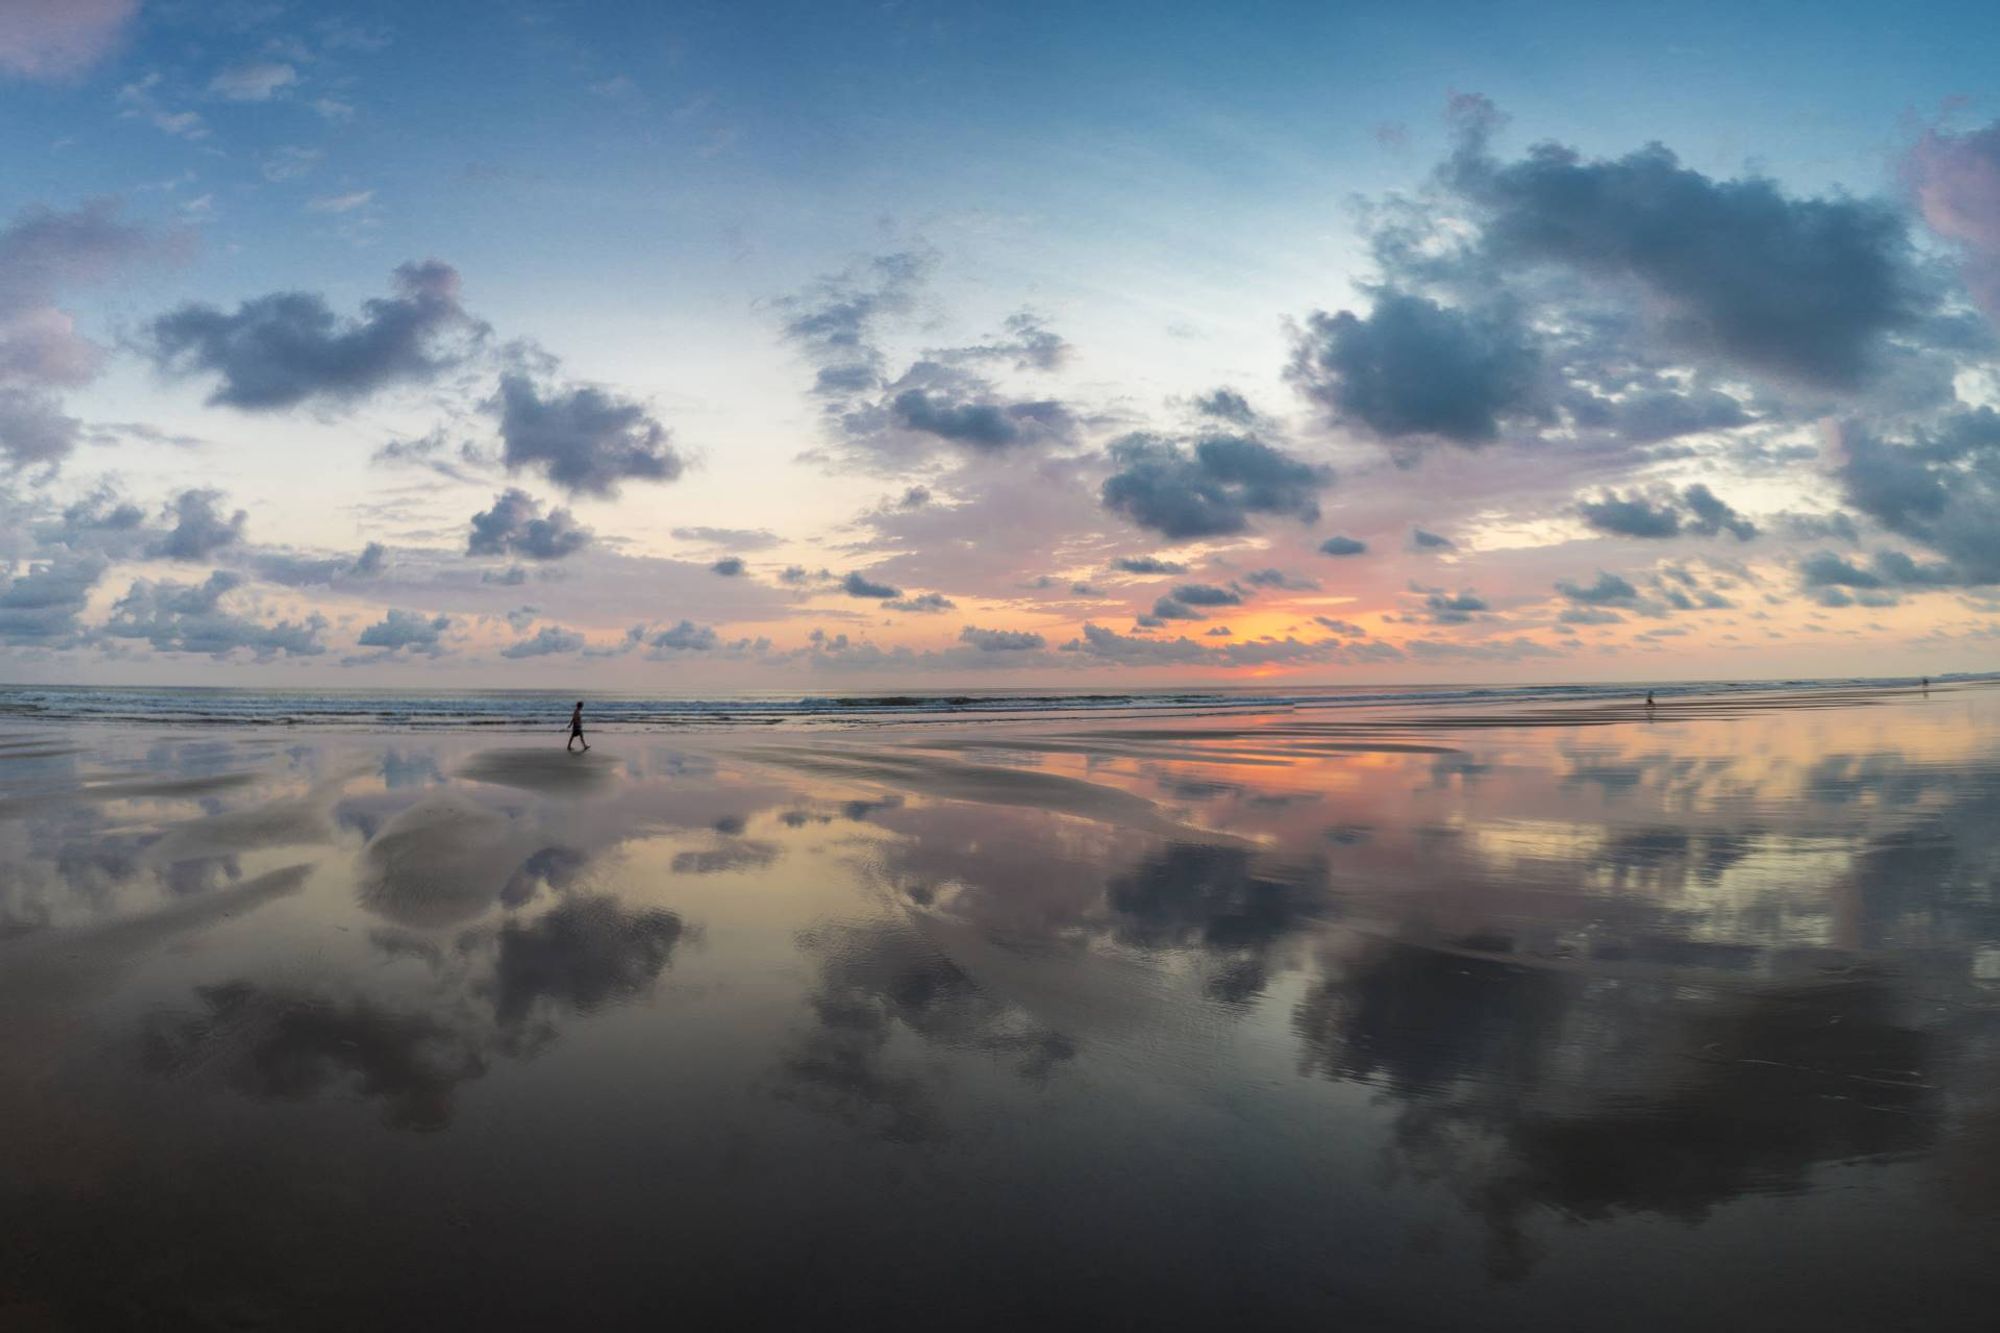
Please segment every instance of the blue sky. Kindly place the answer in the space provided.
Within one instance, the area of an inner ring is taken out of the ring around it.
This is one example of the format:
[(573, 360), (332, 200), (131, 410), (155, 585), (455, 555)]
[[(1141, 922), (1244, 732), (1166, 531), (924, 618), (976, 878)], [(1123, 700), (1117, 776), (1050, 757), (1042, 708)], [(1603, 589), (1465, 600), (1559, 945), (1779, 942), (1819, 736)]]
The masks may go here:
[[(998, 5), (307, 4), (20, 0), (0, 20), (0, 315), (32, 351), (0, 386), (0, 492), (15, 520), (0, 597), (0, 674), (18, 678), (319, 680), (762, 679), (1284, 674), (1359, 677), (1781, 675), (1823, 659), (1828, 635), (1858, 664), (1983, 664), (1992, 606), (1975, 502), (2000, 483), (1977, 413), (1992, 401), (1989, 301), (1995, 18), (1976, 5)], [(473, 520), (560, 514), (577, 540), (472, 541)], [(1208, 498), (1204, 531), (1167, 517), (1161, 486)], [(203, 540), (170, 541), (192, 492), (219, 526)], [(1810, 348), (1786, 313), (1823, 306), (1831, 345)], [(1264, 450), (1239, 474), (1203, 443), (1225, 435)], [(315, 332), (253, 314), (296, 292)], [(251, 371), (285, 376), (284, 401), (248, 402)], [(800, 332), (829, 311), (854, 317), (842, 343)], [(213, 337), (171, 341), (171, 317), (194, 309)], [(1248, 405), (1233, 418), (1200, 407), (1225, 385)], [(508, 376), (540, 417), (502, 412)], [(1117, 566), (1146, 556), (1181, 570), (1143, 577)], [(1536, 165), (1535, 144), (1562, 144), (1571, 166)], [(1349, 559), (1319, 549), (1343, 534), (1369, 548)], [(61, 515), (142, 513), (121, 529)], [(1694, 485), (1738, 518), (1708, 521)]]

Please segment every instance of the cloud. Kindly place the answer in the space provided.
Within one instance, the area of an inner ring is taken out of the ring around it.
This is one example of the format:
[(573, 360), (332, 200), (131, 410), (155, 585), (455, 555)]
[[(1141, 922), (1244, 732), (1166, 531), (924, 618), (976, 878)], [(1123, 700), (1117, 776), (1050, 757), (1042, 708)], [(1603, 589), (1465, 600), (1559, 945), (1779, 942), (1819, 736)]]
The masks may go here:
[(907, 311), (930, 266), (931, 257), (914, 251), (879, 256), (858, 270), (820, 281), (807, 291), (777, 303), (786, 316), (782, 334), (819, 368), (815, 393), (840, 401), (871, 391), (882, 382), (884, 361), (875, 339), (878, 323), (884, 316)]
[(960, 631), (959, 640), (983, 652), (1017, 652), (1043, 649), (1047, 646), (1044, 636), (1037, 632), (982, 628), (966, 624)]
[(1235, 588), (1201, 584), (1184, 584), (1175, 588), (1172, 596), (1179, 601), (1188, 605), (1209, 607), (1242, 605), (1244, 598), (1243, 594)]
[(1333, 482), (1330, 469), (1306, 463), (1249, 437), (1222, 436), (1200, 439), (1191, 451), (1174, 442), (1155, 436), (1136, 433), (1114, 443), (1109, 452), (1116, 471), (1104, 481), (1099, 496), (1104, 507), (1176, 541), (1244, 532), (1251, 514), (1282, 515), (1310, 523), (1319, 517), (1318, 492)]
[(370, 542), (355, 557), (308, 557), (285, 551), (260, 551), (250, 557), (246, 565), (255, 577), (263, 581), (294, 587), (326, 585), (339, 581), (369, 579), (382, 573), (387, 563), (386, 549), (379, 543)]
[(668, 430), (641, 405), (586, 385), (541, 390), (527, 375), (513, 371), (501, 377), (498, 401), (504, 461), (509, 470), (540, 468), (552, 482), (571, 492), (609, 498), (617, 495), (621, 483), (633, 480), (670, 482), (681, 476), (686, 462), (672, 446)]
[(1462, 591), (1456, 594), (1433, 592), (1426, 596), (1424, 606), (1427, 617), (1433, 624), (1450, 625), (1467, 623), (1478, 615), (1489, 611), (1490, 607), (1486, 600), (1474, 593)]
[(1596, 500), (1580, 502), (1577, 510), (1587, 525), (1606, 534), (1646, 539), (1665, 539), (1680, 535), (1713, 536), (1726, 532), (1740, 541), (1748, 541), (1759, 535), (1757, 526), (1711, 492), (1705, 484), (1695, 482), (1677, 495), (1668, 489), (1620, 494), (1606, 489)]
[(148, 554), (171, 560), (200, 561), (209, 559), (213, 554), (242, 540), (247, 522), (247, 513), (239, 509), (225, 520), (218, 506), (224, 494), (217, 490), (186, 490), (166, 507), (166, 515), (174, 520), (174, 526), (149, 547)]
[(0, 8), (0, 71), (18, 77), (40, 80), (59, 80), (78, 76), (111, 51), (139, 6), (139, 0), (11, 0)]
[(711, 651), (719, 646), (719, 637), (714, 627), (697, 625), (684, 618), (674, 626), (650, 636), (646, 641), (654, 649), (660, 651)]
[(1887, 337), (1914, 325), (1931, 301), (1918, 276), (1904, 222), (1893, 206), (1865, 199), (1789, 196), (1768, 178), (1716, 180), (1681, 165), (1670, 150), (1656, 143), (1614, 160), (1588, 160), (1571, 148), (1542, 143), (1517, 162), (1504, 164), (1487, 154), (1484, 129), (1473, 125), (1466, 131), (1444, 177), (1480, 213), (1482, 254), (1495, 268), (1548, 263), (1605, 281), (1636, 283), (1661, 315), (1657, 328), (1671, 343), (1730, 367), (1746, 366), (1815, 385), (1851, 388), (1877, 365)]
[(899, 611), (917, 613), (939, 613), (956, 609), (956, 602), (934, 591), (913, 597), (892, 600), (884, 603), (886, 608)]
[(260, 661), (276, 656), (316, 656), (326, 651), (320, 637), (328, 622), (317, 612), (303, 621), (257, 622), (224, 610), (221, 601), (244, 582), (241, 575), (218, 569), (201, 585), (189, 585), (168, 581), (136, 580), (115, 605), (102, 631), (108, 637), (146, 640), (156, 652), (203, 653), (219, 659), (244, 649)]
[(1520, 319), (1503, 306), (1484, 310), (1452, 309), (1422, 296), (1385, 289), (1365, 319), (1345, 310), (1336, 315), (1314, 312), (1296, 342), (1290, 375), (1307, 395), (1329, 409), (1336, 421), (1363, 426), (1382, 438), (1428, 437), (1471, 446), (1491, 441), (1509, 419), (1540, 415), (1541, 359)]
[(450, 617), (442, 614), (428, 616), (422, 613), (399, 609), (389, 609), (381, 620), (364, 628), (357, 637), (357, 643), (363, 647), (380, 648), (390, 655), (406, 651), (436, 657), (444, 651), (442, 635), (452, 624)]
[(260, 102), (268, 100), (279, 91), (298, 83), (297, 70), (290, 64), (277, 61), (252, 61), (227, 67), (215, 75), (208, 87), (211, 94), (226, 100), (242, 102)]
[(1171, 596), (1162, 596), (1155, 601), (1149, 618), (1141, 617), (1141, 624), (1156, 625), (1175, 620), (1204, 620), (1207, 613), (1196, 609), (1191, 605)]
[(765, 529), (744, 529), (702, 526), (683, 526), (671, 529), (671, 536), (677, 540), (735, 549), (741, 551), (760, 551), (780, 545), (781, 539)]
[(840, 583), (841, 590), (848, 596), (863, 599), (889, 599), (898, 598), (902, 595), (901, 590), (889, 584), (870, 581), (858, 572), (850, 572)]
[(1085, 623), (1079, 637), (1062, 644), (1060, 651), (1089, 659), (1132, 667), (1195, 665), (1218, 669), (1272, 665), (1311, 665), (1348, 662), (1374, 664), (1401, 659), (1403, 650), (1385, 643), (1353, 643), (1331, 638), (1317, 641), (1302, 641), (1291, 637), (1242, 640), (1210, 645), (1180, 636), (1172, 639), (1121, 634), (1093, 623)]
[(1955, 412), (1909, 431), (1907, 440), (1889, 440), (1854, 422), (1839, 426), (1836, 473), (1848, 503), (1890, 531), (1922, 543), (1944, 558), (1952, 573), (1928, 575), (1925, 581), (1983, 586), (2000, 582), (2000, 412), (1985, 407)]
[(1696, 535), (1712, 536), (1725, 531), (1740, 541), (1747, 541), (1759, 535), (1756, 525), (1741, 515), (1731, 506), (1714, 495), (1704, 483), (1694, 483), (1682, 491), (1682, 498), (1689, 511), (1686, 530)]
[(555, 626), (543, 626), (534, 637), (522, 640), (500, 651), (503, 658), (518, 659), (563, 654), (572, 654), (582, 651), (586, 645), (583, 635)]
[(1413, 528), (1410, 535), (1409, 543), (1412, 550), (1420, 552), (1454, 550), (1458, 547), (1456, 541), (1449, 537), (1420, 528)]
[(1197, 397), (1194, 401), (1195, 410), (1203, 415), (1241, 427), (1251, 427), (1257, 423), (1259, 417), (1243, 394), (1226, 387), (1219, 387), (1207, 394)]
[(1935, 128), (1924, 133), (1912, 148), (1904, 170), (1926, 222), (1934, 232), (1962, 247), (1964, 280), (1989, 317), (2000, 320), (2000, 121), (1981, 129), (1958, 135)]
[(247, 410), (273, 410), (313, 400), (351, 404), (392, 385), (430, 381), (461, 359), (444, 341), (447, 334), (484, 332), (459, 304), (459, 275), (447, 264), (433, 260), (402, 265), (394, 271), (394, 296), (365, 301), (360, 319), (339, 319), (321, 296), (303, 292), (272, 293), (241, 303), (233, 314), (195, 302), (156, 318), (148, 327), (147, 353), (166, 374), (185, 377), (214, 375), (219, 381), (207, 402)]
[(568, 508), (555, 508), (543, 517), (541, 503), (522, 490), (511, 488), (496, 496), (491, 509), (472, 516), (466, 553), (477, 556), (516, 556), (539, 561), (552, 561), (564, 558), (588, 546), (594, 538), (591, 530), (577, 523)]
[(120, 221), (115, 203), (102, 199), (66, 213), (40, 207), (23, 210), (0, 233), (0, 454), (13, 468), (44, 467), (53, 470), (83, 438), (81, 423), (63, 413), (53, 391), (87, 384), (97, 376), (104, 360), (104, 350), (77, 332), (74, 316), (55, 305), (64, 289), (108, 282), (138, 259), (170, 250), (143, 229)]
[(908, 389), (891, 399), (891, 411), (897, 425), (979, 450), (997, 450), (1046, 439), (1061, 440), (1069, 437), (1074, 420), (1063, 404), (1051, 400), (1011, 403), (985, 401), (957, 402), (921, 389)]
[(746, 567), (745, 563), (740, 557), (729, 556), (717, 560), (709, 566), (711, 572), (724, 577), (738, 577), (744, 574)]
[(1585, 586), (1566, 581), (1558, 581), (1554, 587), (1570, 601), (1592, 605), (1623, 604), (1637, 600), (1638, 590), (1628, 581), (1616, 575), (1600, 571), (1594, 583)]
[(1183, 563), (1150, 556), (1140, 557), (1119, 557), (1111, 560), (1111, 567), (1117, 571), (1141, 575), (1177, 575), (1187, 572), (1187, 566)]
[(1295, 576), (1273, 567), (1246, 573), (1243, 581), (1255, 587), (1267, 587), (1295, 591), (1315, 591), (1321, 586), (1316, 580), (1300, 576)]
[(1320, 553), (1335, 557), (1347, 557), (1365, 553), (1368, 548), (1366, 542), (1345, 536), (1336, 535), (1325, 539), (1317, 548)]
[(46, 392), (0, 387), (0, 452), (12, 468), (53, 467), (73, 451), (81, 436), (82, 423), (62, 412), (56, 398)]
[(99, 551), (63, 551), (18, 572), (0, 573), (0, 643), (15, 647), (66, 647), (75, 644), (82, 636), (79, 620), (92, 591), (109, 566), (109, 560)]
[(1005, 335), (1000, 339), (964, 347), (931, 350), (925, 353), (926, 359), (946, 363), (959, 363), (971, 361), (994, 361), (1011, 362), (1016, 370), (1056, 371), (1069, 360), (1072, 348), (1066, 341), (1047, 326), (1039, 315), (1022, 310), (1004, 320)]

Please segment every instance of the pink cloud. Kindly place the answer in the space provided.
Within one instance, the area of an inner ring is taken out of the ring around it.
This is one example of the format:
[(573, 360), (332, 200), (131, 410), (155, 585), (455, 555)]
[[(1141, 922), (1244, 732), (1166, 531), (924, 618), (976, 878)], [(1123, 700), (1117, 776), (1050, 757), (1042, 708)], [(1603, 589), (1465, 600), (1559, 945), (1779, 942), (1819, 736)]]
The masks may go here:
[(1912, 149), (1907, 165), (1908, 177), (1926, 222), (1938, 235), (1961, 244), (1965, 253), (1964, 275), (1974, 295), (1991, 316), (2000, 319), (2000, 121), (1983, 129), (1959, 135), (1935, 129), (1926, 132)]
[(105, 55), (117, 40), (126, 24), (137, 11), (139, 0), (10, 0), (0, 7), (0, 71), (27, 78), (57, 79), (79, 75)]

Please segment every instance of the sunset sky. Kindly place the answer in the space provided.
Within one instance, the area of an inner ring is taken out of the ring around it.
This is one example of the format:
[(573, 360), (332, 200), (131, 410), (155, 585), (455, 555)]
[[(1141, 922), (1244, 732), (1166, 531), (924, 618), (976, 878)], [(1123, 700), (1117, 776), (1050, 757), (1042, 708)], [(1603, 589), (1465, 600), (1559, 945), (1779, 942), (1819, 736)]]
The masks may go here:
[(1987, 5), (1698, 4), (355, 3), (217, 0), (0, 0), (0, 681), (735, 689), (1821, 676), (1988, 670), (2000, 663), (2000, 114)]

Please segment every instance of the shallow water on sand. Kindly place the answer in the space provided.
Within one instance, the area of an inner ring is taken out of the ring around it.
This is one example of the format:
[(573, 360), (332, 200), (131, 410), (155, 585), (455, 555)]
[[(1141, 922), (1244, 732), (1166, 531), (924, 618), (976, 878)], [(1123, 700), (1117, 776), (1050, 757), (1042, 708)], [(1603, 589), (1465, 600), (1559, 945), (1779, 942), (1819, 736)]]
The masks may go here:
[(659, 1327), (663, 1322), (1014, 1326), (1042, 1319), (1145, 1327), (1342, 1320), (1355, 1327), (1991, 1328), (2000, 1256), (2000, 688), (1524, 709), (882, 727), (863, 734), (600, 735), (588, 757), (441, 732), (414, 736), (7, 727), (0, 749), (0, 1327)]

